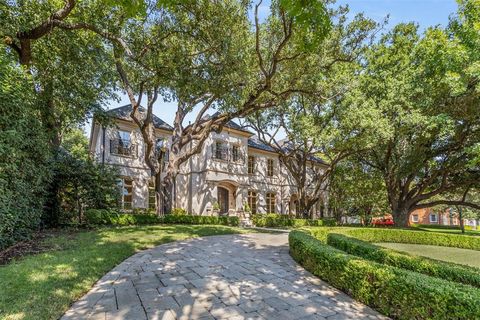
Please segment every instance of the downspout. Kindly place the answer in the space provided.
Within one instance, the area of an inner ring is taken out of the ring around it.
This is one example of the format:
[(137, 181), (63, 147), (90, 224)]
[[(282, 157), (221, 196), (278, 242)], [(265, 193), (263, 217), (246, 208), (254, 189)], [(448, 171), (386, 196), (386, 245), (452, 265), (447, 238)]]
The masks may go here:
[(105, 143), (106, 137), (105, 128), (106, 127), (102, 126), (102, 166), (105, 162)]

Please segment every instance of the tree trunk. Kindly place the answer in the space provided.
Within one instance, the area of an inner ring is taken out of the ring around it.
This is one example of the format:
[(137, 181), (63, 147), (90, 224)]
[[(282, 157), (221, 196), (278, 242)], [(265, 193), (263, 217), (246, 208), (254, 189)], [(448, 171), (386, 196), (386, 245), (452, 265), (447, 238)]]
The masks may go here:
[(458, 207), (459, 217), (459, 221), (462, 234), (463, 233), (465, 233), (465, 228), (464, 224), (463, 217), (462, 207)]
[(410, 211), (409, 209), (402, 207), (398, 207), (393, 210), (392, 209), (392, 214), (394, 221), (395, 226), (400, 227), (408, 227), (408, 222)]

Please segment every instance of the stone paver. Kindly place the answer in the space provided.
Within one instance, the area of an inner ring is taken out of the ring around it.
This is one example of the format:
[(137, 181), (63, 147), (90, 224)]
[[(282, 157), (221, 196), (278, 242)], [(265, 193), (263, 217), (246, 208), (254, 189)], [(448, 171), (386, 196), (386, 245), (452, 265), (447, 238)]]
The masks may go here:
[(289, 256), (287, 234), (250, 234), (206, 237), (171, 243), (135, 254), (117, 266), (96, 283), (93, 289), (73, 305), (63, 316), (61, 320), (88, 319), (157, 319), (161, 320), (174, 319), (233, 319), (388, 319), (372, 309), (357, 302), (342, 292), (330, 286), (303, 269)]

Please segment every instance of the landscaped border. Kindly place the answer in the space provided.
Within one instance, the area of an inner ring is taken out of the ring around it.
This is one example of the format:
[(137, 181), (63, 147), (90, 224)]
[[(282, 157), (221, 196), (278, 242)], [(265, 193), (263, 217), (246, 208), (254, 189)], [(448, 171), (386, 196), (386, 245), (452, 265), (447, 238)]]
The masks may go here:
[(425, 274), (451, 281), (467, 284), (480, 288), (480, 270), (475, 268), (427, 258), (419, 256), (415, 256), (389, 249), (380, 247), (364, 241), (341, 234), (335, 233), (329, 233), (327, 236), (327, 244), (348, 253), (373, 261), (392, 266)]
[(160, 224), (178, 224), (201, 225), (214, 225), (235, 226), (239, 226), (239, 218), (235, 216), (215, 217), (217, 216), (203, 216), (184, 214), (170, 214), (160, 217), (155, 214), (143, 213), (134, 214), (130, 213), (120, 213), (116, 211), (103, 209), (92, 209), (87, 211), (86, 216), (86, 223), (94, 225), (118, 225), (122, 226), (129, 225)]
[(480, 318), (480, 290), (470, 286), (459, 284), (410, 271), (386, 265), (360, 258), (331, 247), (305, 232), (299, 231), (292, 231), (289, 235), (290, 253), (294, 259), (312, 273), (360, 301), (376, 309), (386, 315), (398, 319), (467, 319)]

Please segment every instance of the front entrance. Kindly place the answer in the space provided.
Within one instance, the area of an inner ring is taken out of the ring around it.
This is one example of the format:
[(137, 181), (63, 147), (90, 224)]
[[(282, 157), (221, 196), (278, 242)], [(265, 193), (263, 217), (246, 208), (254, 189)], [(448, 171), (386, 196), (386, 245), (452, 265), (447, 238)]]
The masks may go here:
[(218, 202), (220, 209), (220, 213), (223, 214), (228, 213), (229, 207), (229, 193), (228, 189), (222, 187), (218, 187), (217, 189), (218, 194), (217, 195)]

